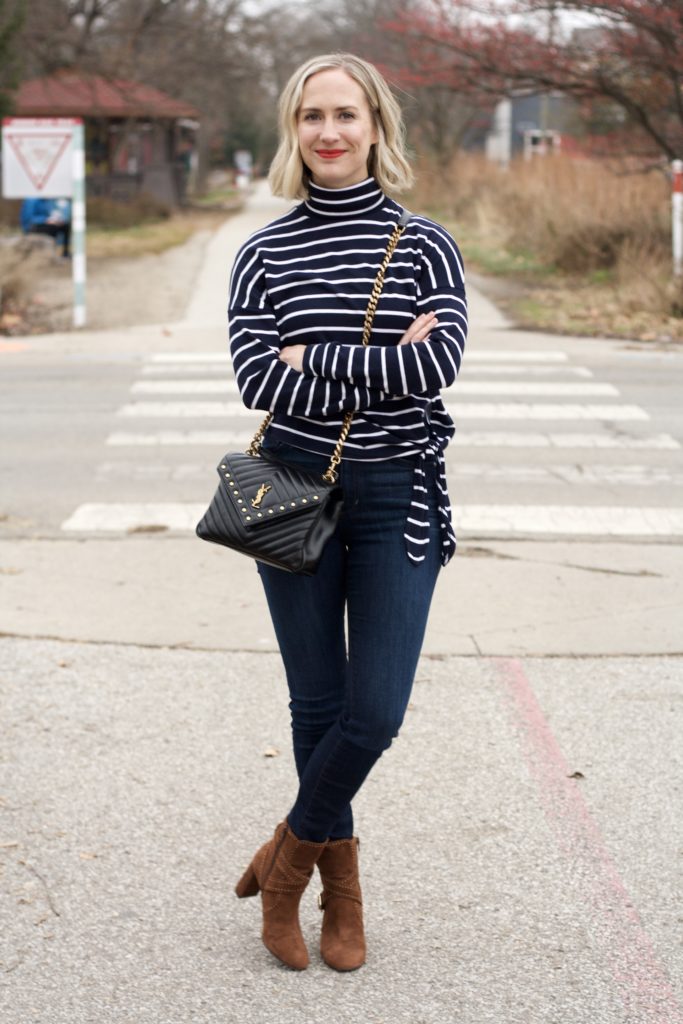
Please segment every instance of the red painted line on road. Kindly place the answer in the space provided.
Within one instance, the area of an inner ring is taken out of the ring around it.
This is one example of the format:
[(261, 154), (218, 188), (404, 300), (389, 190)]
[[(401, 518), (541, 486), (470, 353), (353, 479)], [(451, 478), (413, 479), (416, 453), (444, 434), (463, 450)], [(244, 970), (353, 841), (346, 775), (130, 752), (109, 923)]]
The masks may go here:
[(618, 990), (631, 1020), (645, 1021), (649, 1024), (683, 1024), (683, 1015), (665, 970), (658, 962), (652, 945), (593, 817), (575, 780), (568, 777), (571, 771), (543, 713), (520, 660), (491, 658), (505, 687), (521, 738), (525, 759), (531, 776), (537, 784), (543, 809), (562, 853), (570, 863), (572, 879), (597, 918)]
[(23, 351), (29, 348), (28, 344), (20, 342), (6, 342), (0, 341), (0, 352), (14, 352)]

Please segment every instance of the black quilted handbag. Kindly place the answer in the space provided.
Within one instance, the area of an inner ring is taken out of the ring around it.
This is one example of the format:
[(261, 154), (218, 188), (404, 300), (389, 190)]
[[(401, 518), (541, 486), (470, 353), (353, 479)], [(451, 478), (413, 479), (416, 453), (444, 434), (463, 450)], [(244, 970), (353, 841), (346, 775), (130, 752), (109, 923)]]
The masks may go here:
[(268, 564), (297, 573), (311, 575), (315, 572), (325, 544), (334, 531), (342, 509), (342, 490), (335, 482), (330, 483), (321, 476), (296, 468), (263, 451), (256, 455), (241, 453), (226, 455), (218, 467), (221, 481), (212, 503), (195, 530), (200, 538), (230, 547)]
[[(259, 428), (246, 453), (225, 454), (218, 467), (220, 482), (212, 502), (195, 529), (199, 538), (231, 548), (262, 562), (298, 574), (311, 575), (315, 573), (326, 542), (333, 534), (342, 511), (342, 491), (337, 482), (337, 467), (341, 460), (341, 451), (350, 429), (353, 412), (345, 414), (340, 436), (326, 471), (321, 476), (299, 469), (262, 450), (261, 442), (273, 415), (268, 415)], [(366, 312), (363, 333), (363, 344), (367, 345), (387, 266), (410, 216), (406, 211), (395, 228), (376, 278)]]

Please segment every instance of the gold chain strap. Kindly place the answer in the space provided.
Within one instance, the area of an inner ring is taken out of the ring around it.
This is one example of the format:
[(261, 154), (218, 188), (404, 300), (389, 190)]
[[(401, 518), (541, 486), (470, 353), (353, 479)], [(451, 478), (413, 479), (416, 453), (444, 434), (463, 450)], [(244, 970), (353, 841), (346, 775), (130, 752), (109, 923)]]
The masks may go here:
[[(376, 276), (372, 291), (365, 314), (362, 342), (365, 347), (369, 344), (372, 325), (383, 286), (386, 271), (399, 240), (405, 228), (406, 224), (397, 224), (389, 241), (384, 258)], [(341, 432), (327, 469), (323, 474), (323, 479), (330, 484), (336, 482), (337, 476), (336, 468), (341, 463), (341, 452), (349, 433), (353, 416), (353, 411), (348, 411), (344, 417)], [(265, 432), (273, 417), (273, 413), (269, 413), (259, 427), (247, 450), (247, 455), (258, 456)]]

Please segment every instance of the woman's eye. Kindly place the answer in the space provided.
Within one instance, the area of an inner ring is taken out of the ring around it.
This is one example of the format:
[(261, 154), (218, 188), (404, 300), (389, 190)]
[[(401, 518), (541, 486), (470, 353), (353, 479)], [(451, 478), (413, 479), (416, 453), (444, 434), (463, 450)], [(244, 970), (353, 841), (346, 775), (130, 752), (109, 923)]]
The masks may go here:
[(354, 119), (354, 114), (349, 111), (345, 111), (341, 113), (340, 117), (344, 120), (350, 120)]
[(313, 112), (309, 112), (305, 114), (303, 119), (306, 121), (311, 121), (317, 119), (319, 115), (317, 113)]

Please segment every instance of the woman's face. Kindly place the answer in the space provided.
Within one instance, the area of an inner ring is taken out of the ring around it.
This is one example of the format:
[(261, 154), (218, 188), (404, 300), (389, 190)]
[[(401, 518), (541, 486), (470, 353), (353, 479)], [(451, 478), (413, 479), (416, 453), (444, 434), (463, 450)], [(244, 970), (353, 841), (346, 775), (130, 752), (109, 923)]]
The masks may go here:
[(297, 117), (298, 142), (303, 161), (309, 169), (314, 183), (325, 188), (342, 188), (359, 183), (368, 177), (368, 159), (371, 146), (378, 141), (377, 130), (363, 88), (342, 69), (335, 68), (321, 71), (311, 76), (304, 85), (301, 104)]

